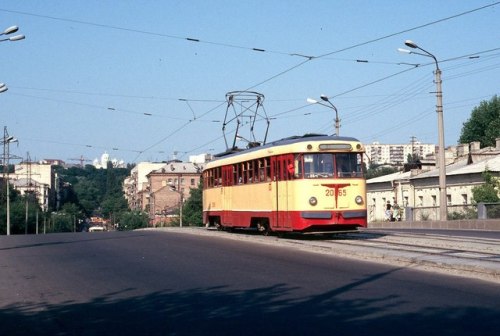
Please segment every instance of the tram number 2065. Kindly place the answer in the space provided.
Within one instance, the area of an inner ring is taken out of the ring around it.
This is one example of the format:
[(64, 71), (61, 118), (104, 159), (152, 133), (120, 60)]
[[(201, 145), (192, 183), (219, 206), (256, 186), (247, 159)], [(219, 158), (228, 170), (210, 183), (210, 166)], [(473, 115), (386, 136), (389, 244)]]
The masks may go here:
[[(331, 197), (335, 196), (335, 189), (326, 189), (326, 196), (330, 196)], [(339, 189), (337, 194), (339, 197), (346, 196), (347, 193), (346, 190), (342, 189)]]

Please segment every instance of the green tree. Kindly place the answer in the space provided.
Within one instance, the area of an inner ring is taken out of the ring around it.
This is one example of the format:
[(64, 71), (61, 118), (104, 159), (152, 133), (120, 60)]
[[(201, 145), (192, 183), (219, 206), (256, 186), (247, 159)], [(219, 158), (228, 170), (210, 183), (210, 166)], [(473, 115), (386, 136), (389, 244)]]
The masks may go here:
[(83, 210), (87, 215), (91, 214), (93, 210), (98, 209), (100, 205), (102, 199), (102, 195), (97, 183), (91, 179), (87, 178), (83, 178), (73, 186), (73, 188), (77, 196), (79, 204)]
[[(11, 185), (9, 189), (9, 202), (10, 224), (10, 234), (25, 234), (26, 206), (25, 198), (16, 190)], [(6, 187), (3, 183), (0, 200), (0, 234), (7, 234), (7, 207)], [(28, 227), (34, 227), (35, 220), (34, 217), (34, 206), (29, 205), (28, 222)]]
[(110, 161), (106, 169), (97, 169), (89, 164), (85, 168), (75, 167), (67, 169), (61, 169), (59, 173), (62, 179), (66, 182), (67, 186), (63, 195), (62, 204), (68, 202), (77, 204), (85, 213), (88, 216), (95, 212), (102, 214), (108, 218), (115, 216), (120, 212), (127, 209), (126, 203), (123, 197), (122, 184), (124, 179), (130, 172), (130, 168), (114, 168)]
[(482, 174), (485, 183), (479, 186), (474, 187), (472, 190), (473, 197), (473, 201), (476, 203), (484, 202), (485, 203), (494, 203), (500, 201), (499, 195), (500, 187), (500, 180), (492, 174), (492, 172), (487, 169)]
[(367, 180), (373, 178), (377, 177), (391, 174), (397, 172), (398, 170), (397, 168), (389, 167), (376, 167), (370, 166), (370, 167), (366, 172), (365, 176)]
[(202, 179), (197, 188), (190, 189), (190, 195), (186, 202), (184, 203), (183, 208), (183, 224), (195, 226), (203, 226), (202, 209)]
[(75, 228), (75, 221), (74, 217), (69, 214), (65, 212), (61, 211), (62, 212), (55, 212), (51, 214), (51, 219), (52, 225), (49, 229), (49, 232), (73, 232)]
[(481, 147), (494, 146), (496, 138), (500, 137), (500, 100), (496, 94), (490, 101), (482, 101), (478, 107), (475, 107), (472, 111), (471, 116), (465, 123), (464, 121), (459, 141), (461, 143), (469, 143), (474, 141), (478, 141), (481, 143)]
[(149, 217), (147, 213), (140, 211), (127, 211), (129, 212), (124, 212), (120, 215), (118, 224), (117, 228), (122, 231), (127, 230), (132, 230), (147, 227), (149, 222)]
[(101, 207), (100, 207), (102, 214), (105, 218), (110, 218), (114, 224), (116, 218), (118, 218), (120, 214), (128, 209), (128, 205), (126, 200), (122, 194), (115, 194), (106, 197), (101, 203)]

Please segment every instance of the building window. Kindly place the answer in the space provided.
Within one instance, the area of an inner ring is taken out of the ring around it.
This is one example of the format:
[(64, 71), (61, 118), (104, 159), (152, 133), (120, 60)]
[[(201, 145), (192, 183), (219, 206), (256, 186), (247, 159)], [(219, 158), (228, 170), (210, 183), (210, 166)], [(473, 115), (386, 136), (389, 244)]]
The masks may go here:
[(463, 204), (468, 204), (468, 199), (467, 194), (463, 194), (461, 195), (462, 197)]
[(449, 195), (448, 193), (446, 197), (447, 199), (447, 204), (450, 205), (452, 204), (452, 201), (450, 193)]
[(193, 186), (195, 186), (195, 180), (193, 177), (190, 181), (190, 185)]
[(419, 200), (419, 206), (423, 206), (423, 196), (418, 196)]
[(432, 206), (437, 206), (437, 202), (436, 197), (435, 195), (432, 195)]

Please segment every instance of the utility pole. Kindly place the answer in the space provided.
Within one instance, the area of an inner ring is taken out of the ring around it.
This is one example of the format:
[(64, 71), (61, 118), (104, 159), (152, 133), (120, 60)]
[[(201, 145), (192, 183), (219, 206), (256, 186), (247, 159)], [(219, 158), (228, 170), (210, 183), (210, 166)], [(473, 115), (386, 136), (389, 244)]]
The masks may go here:
[(424, 53), (421, 53), (403, 49), (398, 49), (403, 52), (418, 54), (422, 56), (430, 57), (434, 60), (435, 66), (435, 73), (434, 71), (436, 88), (436, 110), (438, 122), (438, 144), (439, 142), (438, 154), (436, 158), (436, 163), (439, 163), (438, 169), (439, 171), (439, 200), (440, 198), (439, 207), (439, 221), (447, 221), (447, 203), (446, 180), (446, 161), (445, 152), (444, 129), (442, 91), (441, 70), (439, 67), (439, 63), (435, 55), (417, 45), (417, 44), (410, 40), (406, 40), (405, 45), (411, 48), (420, 50)]
[(25, 193), (25, 233), (27, 236), (28, 232), (29, 211), (29, 198), (31, 194), (31, 184), (32, 186), (31, 177), (31, 159), (28, 151), (26, 161), (27, 175)]
[(416, 141), (416, 137), (414, 136), (412, 136), (410, 137), (411, 141), (411, 150), (412, 164), (415, 160), (415, 151), (414, 146)]
[(13, 136), (9, 136), (6, 125), (4, 128), (4, 135), (2, 140), (3, 146), (3, 179), (6, 186), (6, 235), (10, 235), (10, 200), (9, 179), (9, 158), (10, 160), (9, 147), (10, 143), (17, 142), (17, 140)]

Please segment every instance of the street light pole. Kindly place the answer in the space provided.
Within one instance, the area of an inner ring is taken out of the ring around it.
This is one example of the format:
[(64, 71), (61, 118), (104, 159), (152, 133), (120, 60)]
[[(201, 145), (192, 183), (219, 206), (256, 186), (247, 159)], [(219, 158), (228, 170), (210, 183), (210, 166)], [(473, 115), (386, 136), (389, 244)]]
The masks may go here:
[[(5, 38), (0, 38), (0, 42), (7, 41), (18, 41), (24, 39), (25, 39), (25, 35), (20, 34), (18, 35), (17, 35)], [(7, 35), (17, 32), (19, 28), (16, 26), (12, 26), (7, 28), (2, 32), (0, 32), (0, 36)]]
[(13, 136), (9, 136), (7, 131), (7, 127), (5, 125), (4, 130), (4, 136), (2, 141), (3, 145), (3, 179), (6, 184), (6, 235), (10, 235), (10, 199), (9, 176), (9, 160), (10, 156), (9, 149), (9, 144), (13, 142), (18, 142)]
[(307, 102), (313, 104), (318, 104), (326, 107), (331, 108), (335, 111), (335, 135), (339, 137), (340, 125), (340, 120), (338, 115), (338, 111), (335, 105), (331, 102), (327, 96), (322, 94), (320, 97), (323, 101), (325, 101), (330, 104), (328, 105), (324, 104), (314, 99), (308, 98), (307, 97)]
[[(444, 128), (443, 112), (441, 72), (437, 58), (431, 53), (418, 46), (417, 44), (410, 40), (406, 40), (405, 45), (411, 48), (420, 50), (424, 53), (417, 53), (409, 51), (409, 52), (424, 56), (430, 57), (434, 60), (436, 68), (435, 72), (436, 94), (436, 110), (438, 121), (438, 142), (439, 180), (439, 196), (440, 201), (439, 205), (440, 213), (440, 220), (443, 221), (447, 220), (447, 205), (446, 182), (446, 172), (445, 151)], [(404, 49), (399, 51), (405, 51)]]

